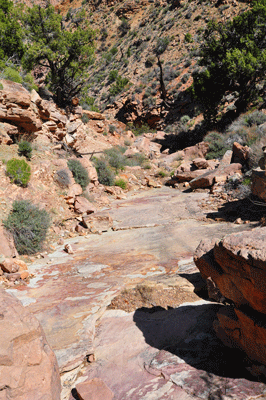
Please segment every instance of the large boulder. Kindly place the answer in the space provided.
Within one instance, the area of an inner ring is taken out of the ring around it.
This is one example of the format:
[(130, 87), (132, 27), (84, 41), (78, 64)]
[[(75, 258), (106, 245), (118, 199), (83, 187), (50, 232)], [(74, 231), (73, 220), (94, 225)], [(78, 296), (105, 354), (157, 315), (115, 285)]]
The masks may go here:
[[(225, 344), (242, 349), (253, 362), (262, 364), (266, 367), (266, 227), (262, 228), (257, 228), (253, 230), (229, 235), (219, 241), (213, 242), (206, 240), (201, 242), (196, 251), (194, 259), (197, 266), (202, 274), (203, 278), (211, 280), (213, 284), (212, 290), (216, 288), (221, 297), (234, 306), (226, 306), (218, 315), (218, 320), (215, 322), (214, 327), (219, 337), (223, 340)], [(260, 373), (266, 374), (266, 368), (259, 368)], [(212, 294), (209, 295), (213, 298)]]
[(20, 84), (11, 81), (1, 80), (4, 89), (0, 91), (0, 121), (7, 121), (13, 123), (19, 127), (23, 128), (29, 132), (35, 132), (41, 129), (41, 121), (35, 111), (33, 107), (31, 107), (31, 97), (29, 92)]
[(252, 170), (252, 182), (251, 189), (253, 194), (263, 201), (266, 201), (266, 177), (265, 170), (263, 170), (259, 168)]
[(25, 309), (17, 299), (0, 288), (0, 314), (1, 318), (0, 337), (0, 387), (1, 399), (32, 400), (59, 400), (61, 388), (59, 372), (56, 358), (49, 346), (47, 342), (43, 331), (37, 319)]
[(11, 257), (9, 258), (17, 257), (18, 255), (14, 242), (13, 237), (4, 227), (0, 225), (0, 239), (1, 237), (0, 244), (0, 255), (2, 255), (5, 257)]
[[(220, 163), (219, 167), (216, 169), (208, 171), (201, 175), (190, 181), (190, 186), (192, 189), (201, 188), (206, 188), (211, 186), (215, 183), (222, 182), (226, 182), (227, 178), (233, 175), (238, 174), (242, 175), (242, 165), (238, 163), (228, 164), (230, 165)], [(205, 170), (200, 170), (203, 171)]]

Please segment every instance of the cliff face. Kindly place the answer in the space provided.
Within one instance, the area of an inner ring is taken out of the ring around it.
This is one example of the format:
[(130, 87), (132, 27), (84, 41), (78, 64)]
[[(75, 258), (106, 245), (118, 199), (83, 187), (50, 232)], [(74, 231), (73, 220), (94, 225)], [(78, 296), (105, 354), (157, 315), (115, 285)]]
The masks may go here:
[(224, 307), (218, 312), (214, 327), (218, 335), (225, 344), (234, 348), (239, 348), (245, 352), (251, 362), (251, 371), (257, 375), (266, 375), (266, 269), (266, 228), (257, 228), (250, 231), (230, 235), (219, 241), (202, 240), (195, 253), (195, 262), (202, 275), (207, 281), (210, 297), (217, 301), (224, 301), (231, 304)]

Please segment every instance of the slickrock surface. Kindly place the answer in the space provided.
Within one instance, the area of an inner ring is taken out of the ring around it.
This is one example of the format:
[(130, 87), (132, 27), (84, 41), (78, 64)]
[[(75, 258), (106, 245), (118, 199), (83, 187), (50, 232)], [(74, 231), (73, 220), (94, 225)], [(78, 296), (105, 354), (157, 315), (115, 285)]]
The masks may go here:
[(0, 289), (0, 314), (1, 324), (0, 347), (0, 398), (5, 399), (28, 400), (59, 400), (61, 388), (58, 366), (55, 356), (48, 344), (42, 329), (37, 319), (13, 296)]
[[(230, 351), (226, 352), (224, 347), (217, 337), (212, 326), (212, 322), (221, 306), (216, 304), (212, 304), (202, 300), (194, 303), (186, 303), (177, 308), (168, 310), (160, 310), (143, 308), (128, 314), (122, 311), (109, 311), (105, 313), (100, 325), (96, 330), (95, 349), (96, 362), (92, 364), (82, 378), (82, 385), (90, 387), (97, 377), (99, 383), (104, 383), (117, 400), (151, 400), (155, 399), (180, 400), (218, 399), (223, 400), (235, 399), (239, 400), (256, 398), (266, 394), (266, 388), (264, 384), (246, 379), (245, 374), (241, 367), (241, 359), (237, 353)], [(90, 400), (90, 396), (80, 397), (85, 400)], [(78, 394), (80, 382), (76, 387)], [(94, 400), (102, 397), (93, 397)]]
[[(62, 399), (68, 399), (71, 388), (75, 388), (76, 377), (86, 372), (88, 361), (95, 353), (97, 362), (100, 341), (96, 343), (95, 329), (102, 326), (100, 320), (112, 300), (125, 288), (132, 288), (148, 280), (159, 283), (164, 282), (166, 288), (180, 288), (190, 296), (193, 296), (194, 282), (197, 271), (194, 265), (186, 267), (182, 265), (193, 253), (202, 237), (212, 237), (222, 236), (229, 232), (242, 231), (245, 226), (207, 221), (198, 203), (206, 199), (207, 193), (185, 193), (164, 187), (131, 195), (125, 200), (114, 201), (107, 211), (113, 220), (115, 231), (109, 231), (100, 235), (89, 235), (65, 240), (64, 244), (56, 247), (55, 252), (29, 265), (29, 272), (35, 275), (27, 286), (17, 286), (9, 290), (21, 300), (27, 309), (37, 317), (43, 327), (48, 341), (56, 355), (63, 378), (63, 389)], [(166, 383), (162, 377), (154, 377), (144, 371), (143, 365), (135, 364), (136, 374), (143, 377), (145, 388), (150, 383), (149, 391), (155, 391), (154, 383), (158, 382), (156, 399), (170, 398), (168, 392), (174, 385), (170, 382)], [(122, 352), (126, 353), (129, 345), (127, 336), (117, 337), (111, 333), (113, 328), (105, 339), (107, 342), (121, 340)], [(95, 372), (90, 379), (99, 378), (114, 392), (114, 398), (120, 398), (120, 389), (115, 390)], [(70, 244), (74, 254), (67, 254), (64, 250), (65, 244)], [(127, 383), (129, 392), (135, 388), (132, 372), (132, 380)], [(117, 358), (113, 359), (110, 353), (110, 360), (113, 364), (113, 370), (118, 362)], [(131, 364), (126, 357), (118, 361), (123, 364)], [(153, 353), (154, 349), (150, 347), (151, 343), (145, 343), (146, 348)], [(160, 302), (149, 306), (161, 306)], [(179, 325), (184, 324), (181, 317)], [(121, 379), (117, 373), (117, 380)], [(121, 326), (119, 331), (124, 332)], [(181, 305), (177, 302), (174, 306)], [(180, 399), (183, 397), (171, 397)]]
[[(232, 234), (215, 243), (210, 241), (202, 241), (197, 250), (195, 256), (195, 261), (203, 277), (212, 281), (212, 292), (216, 288), (224, 298), (228, 299), (233, 305), (221, 308), (218, 313), (218, 321), (215, 321), (214, 326), (218, 335), (224, 342), (228, 346), (242, 349), (256, 366), (250, 367), (256, 375), (266, 375), (266, 264), (266, 228), (263, 227), (244, 232)], [(262, 364), (265, 366), (258, 366)]]

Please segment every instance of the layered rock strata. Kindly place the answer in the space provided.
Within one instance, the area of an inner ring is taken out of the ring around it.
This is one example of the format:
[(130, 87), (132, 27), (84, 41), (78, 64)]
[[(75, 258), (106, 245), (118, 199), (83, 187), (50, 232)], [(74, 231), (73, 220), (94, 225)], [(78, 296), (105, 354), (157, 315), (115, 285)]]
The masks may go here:
[(220, 310), (217, 315), (218, 319), (214, 323), (214, 327), (219, 337), (226, 345), (243, 350), (252, 364), (252, 371), (257, 375), (266, 375), (266, 259), (266, 228), (257, 228), (249, 231), (229, 235), (219, 241), (202, 240), (195, 253), (194, 260), (202, 275), (207, 281), (209, 296), (217, 301), (224, 301), (227, 305)]

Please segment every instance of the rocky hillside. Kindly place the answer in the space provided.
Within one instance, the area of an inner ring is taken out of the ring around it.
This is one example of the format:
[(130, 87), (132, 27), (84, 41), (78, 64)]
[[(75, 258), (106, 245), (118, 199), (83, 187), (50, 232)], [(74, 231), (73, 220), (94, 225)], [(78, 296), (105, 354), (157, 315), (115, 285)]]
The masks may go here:
[[(126, 1), (122, 2), (110, 1), (101, 2), (73, 0), (74, 1), (54, 2), (59, 12), (64, 15), (64, 22), (67, 27), (75, 27), (79, 22), (76, 16), (79, 11), (85, 10), (86, 16), (92, 28), (96, 30), (96, 44), (95, 63), (89, 68), (88, 89), (83, 106), (96, 110), (106, 111), (110, 115), (125, 123), (148, 124), (152, 127), (163, 127), (175, 132), (182, 116), (187, 115), (191, 118), (190, 124), (191, 128), (201, 120), (196, 104), (192, 103), (190, 96), (185, 90), (192, 84), (192, 73), (198, 68), (199, 50), (202, 40), (202, 36), (207, 23), (212, 19), (227, 21), (249, 7), (246, 3), (234, 1), (222, 2), (193, 2), (185, 0), (181, 2), (151, 1)], [(161, 59), (163, 79), (167, 95), (167, 103), (161, 99), (160, 70), (157, 61), (157, 54)]]

